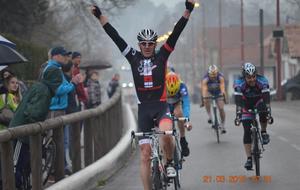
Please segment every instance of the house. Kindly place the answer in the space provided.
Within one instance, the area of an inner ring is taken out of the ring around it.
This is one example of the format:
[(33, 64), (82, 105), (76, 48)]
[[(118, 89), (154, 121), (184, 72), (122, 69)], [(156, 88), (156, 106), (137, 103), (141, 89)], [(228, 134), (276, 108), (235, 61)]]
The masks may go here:
[(283, 42), (282, 54), (283, 70), (283, 79), (287, 80), (293, 77), (299, 72), (300, 68), (300, 25), (286, 25), (284, 29), (284, 33), (285, 35)]

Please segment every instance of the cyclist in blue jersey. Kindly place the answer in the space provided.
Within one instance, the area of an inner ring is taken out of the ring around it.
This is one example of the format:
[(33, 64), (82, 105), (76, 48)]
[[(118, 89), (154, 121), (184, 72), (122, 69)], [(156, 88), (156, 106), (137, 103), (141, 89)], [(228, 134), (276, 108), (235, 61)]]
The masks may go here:
[(187, 130), (191, 130), (192, 126), (190, 122), (189, 123), (190, 113), (190, 103), (188, 91), (187, 86), (181, 81), (179, 76), (174, 72), (170, 71), (166, 76), (167, 97), (167, 101), (171, 112), (174, 113), (175, 117), (179, 118), (180, 117), (184, 117), (188, 118), (188, 121), (184, 123), (183, 121), (178, 121), (178, 125), (180, 134), (180, 142), (182, 150), (182, 156), (188, 157), (187, 156), (189, 155), (190, 151), (188, 145), (188, 143), (185, 137), (185, 128), (187, 128)]
[(239, 79), (235, 80), (234, 85), (236, 110), (237, 118), (240, 118), (242, 122), (244, 130), (244, 134), (243, 141), (246, 154), (247, 160), (244, 166), (248, 171), (252, 169), (251, 144), (251, 124), (252, 116), (248, 114), (241, 114), (250, 109), (256, 108), (260, 111), (265, 111), (259, 114), (259, 119), (261, 127), (261, 133), (263, 144), (268, 144), (270, 140), (269, 136), (266, 131), (267, 125), (267, 114), (271, 112), (270, 103), (270, 93), (268, 81), (265, 77), (257, 74), (256, 67), (251, 63), (245, 63), (242, 68), (242, 75)]
[[(121, 37), (117, 31), (108, 21), (107, 17), (103, 15), (99, 8), (96, 6), (92, 6), (92, 12), (99, 21), (105, 31), (118, 47), (130, 64), (132, 72), (138, 99), (138, 130), (142, 132), (151, 132), (151, 130), (156, 123), (161, 131), (172, 130), (172, 119), (167, 115), (168, 109), (165, 82), (167, 63), (169, 56), (173, 50), (179, 37), (186, 25), (196, 2), (193, 0), (186, 0), (185, 3), (186, 8), (182, 16), (176, 24), (171, 34), (168, 38), (166, 42), (162, 45), (158, 51), (155, 51), (157, 44), (157, 34), (151, 29), (144, 29), (139, 32), (137, 36), (139, 51), (127, 44), (125, 40)], [(141, 138), (139, 141), (141, 153), (141, 164), (140, 169), (143, 185), (145, 190), (151, 190), (151, 151), (150, 140), (146, 138)], [(173, 165), (173, 159), (174, 145), (172, 136), (168, 135), (164, 135), (161, 140), (164, 156), (166, 160), (166, 169), (168, 177), (174, 177), (177, 175)]]
[(209, 99), (205, 99), (206, 97), (223, 95), (223, 97), (218, 98), (217, 100), (217, 104), (219, 111), (221, 120), (220, 129), (221, 127), (221, 132), (222, 134), (226, 133), (225, 124), (225, 113), (224, 106), (226, 97), (224, 96), (226, 95), (225, 88), (225, 79), (223, 75), (218, 69), (216, 65), (210, 65), (207, 72), (203, 78), (201, 82), (202, 98), (203, 103), (206, 109), (208, 116), (208, 124), (212, 124), (211, 104), (211, 100)]

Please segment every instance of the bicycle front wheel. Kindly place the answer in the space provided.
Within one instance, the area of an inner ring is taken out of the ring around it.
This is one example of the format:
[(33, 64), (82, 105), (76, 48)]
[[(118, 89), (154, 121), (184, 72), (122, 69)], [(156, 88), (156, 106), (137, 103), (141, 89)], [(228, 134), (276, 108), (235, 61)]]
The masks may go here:
[(162, 179), (163, 181), (161, 174), (160, 167), (159, 169), (159, 164), (158, 160), (154, 160), (153, 162), (152, 171), (152, 184), (153, 190), (162, 190), (163, 188)]
[(180, 189), (181, 185), (180, 182), (180, 171), (182, 167), (182, 163), (181, 159), (182, 160), (180, 151), (179, 151), (178, 147), (175, 147), (174, 156), (174, 164), (176, 172), (176, 177), (175, 175), (173, 182), (174, 180), (174, 189), (176, 190)]
[(219, 128), (219, 124), (217, 114), (217, 108), (215, 107), (213, 107), (214, 117), (214, 127), (216, 134), (217, 139), (217, 143), (220, 143)]
[(56, 145), (55, 141), (51, 138), (44, 142), (43, 141), (42, 148), (42, 177), (43, 185), (45, 185), (46, 184), (51, 173), (53, 168), (54, 168), (54, 164), (56, 156)]
[(256, 130), (253, 136), (253, 154), (254, 162), (255, 166), (256, 176), (260, 176), (260, 154), (258, 138), (257, 132)]

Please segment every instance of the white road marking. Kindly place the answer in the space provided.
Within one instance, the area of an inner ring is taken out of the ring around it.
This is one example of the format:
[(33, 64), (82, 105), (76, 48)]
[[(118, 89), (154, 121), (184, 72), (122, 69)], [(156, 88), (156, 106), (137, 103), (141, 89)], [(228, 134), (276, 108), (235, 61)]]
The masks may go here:
[(279, 139), (285, 142), (288, 142), (288, 139), (284, 138), (286, 137), (278, 136)]
[(299, 151), (300, 151), (300, 147), (299, 146), (295, 144), (291, 144), (292, 148), (293, 147)]

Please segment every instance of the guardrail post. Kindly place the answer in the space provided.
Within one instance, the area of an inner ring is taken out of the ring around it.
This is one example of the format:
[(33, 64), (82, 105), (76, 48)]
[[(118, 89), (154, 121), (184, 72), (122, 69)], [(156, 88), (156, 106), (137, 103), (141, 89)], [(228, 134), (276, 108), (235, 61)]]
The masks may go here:
[(56, 143), (56, 155), (54, 168), (56, 170), (54, 171), (55, 179), (56, 182), (64, 178), (64, 139), (63, 130), (63, 126), (62, 126), (55, 129), (53, 129), (53, 136)]
[(93, 133), (91, 123), (92, 125), (91, 119), (86, 119), (84, 123), (84, 151), (85, 167), (93, 163)]
[(32, 136), (30, 138), (30, 146), (31, 162), (32, 180), (32, 190), (41, 190), (42, 188), (42, 181), (41, 177), (42, 177), (41, 171), (42, 159), (42, 145), (41, 136), (39, 133), (38, 135)]
[(70, 154), (72, 162), (72, 172), (74, 173), (80, 170), (81, 170), (81, 146), (80, 142), (81, 137), (80, 132), (81, 134), (81, 122), (78, 122), (71, 124), (70, 131), (70, 143), (71, 145), (70, 150)]
[(13, 147), (11, 142), (9, 141), (10, 142), (5, 142), (1, 143), (1, 158), (2, 176), (2, 188), (6, 190), (14, 190), (15, 188), (15, 177), (14, 173), (13, 154)]

